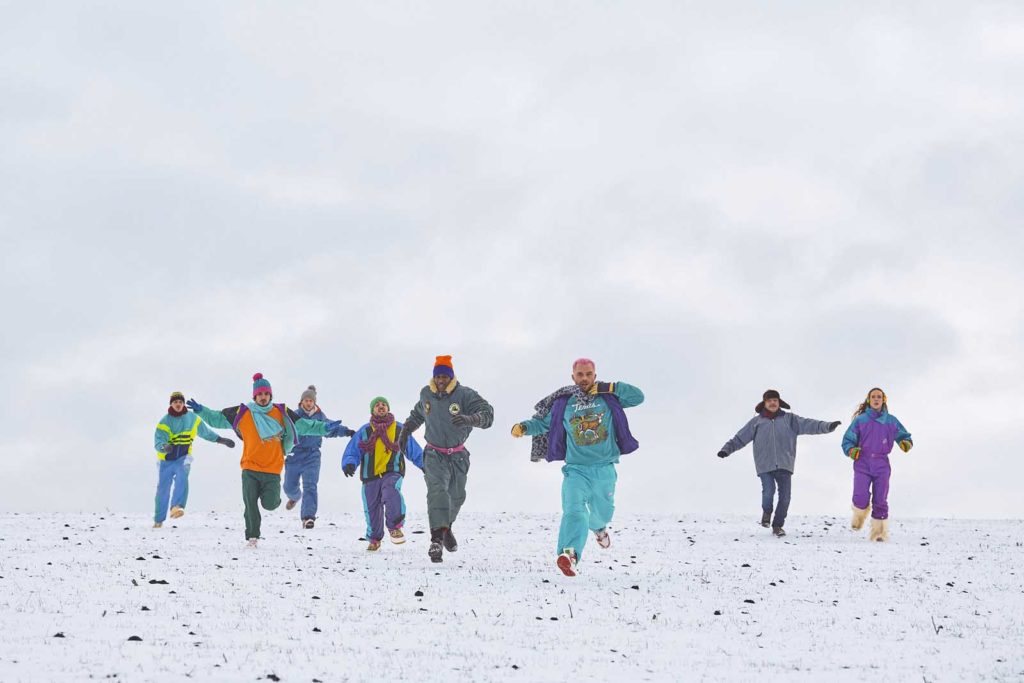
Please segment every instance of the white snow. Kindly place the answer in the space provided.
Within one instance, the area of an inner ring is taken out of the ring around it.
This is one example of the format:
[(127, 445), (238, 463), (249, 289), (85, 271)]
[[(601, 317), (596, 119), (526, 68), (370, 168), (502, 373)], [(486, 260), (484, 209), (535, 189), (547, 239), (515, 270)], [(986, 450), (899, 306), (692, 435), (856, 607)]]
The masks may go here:
[(608, 551), (588, 542), (579, 578), (564, 578), (553, 565), (557, 515), (465, 514), (455, 527), (461, 546), (440, 565), (429, 563), (422, 526), (411, 519), (407, 543), (369, 554), (360, 540), (363, 521), (352, 514), (303, 532), (295, 513), (267, 512), (260, 549), (245, 550), (241, 513), (190, 513), (156, 531), (142, 514), (0, 515), (0, 680), (144, 680), (289, 681), (521, 681), (650, 680), (943, 681), (1024, 679), (1024, 521), (892, 520), (890, 543), (872, 543), (846, 528), (846, 517), (790, 517), (787, 539), (779, 540), (756, 524), (757, 509), (748, 517), (642, 517), (619, 514)]

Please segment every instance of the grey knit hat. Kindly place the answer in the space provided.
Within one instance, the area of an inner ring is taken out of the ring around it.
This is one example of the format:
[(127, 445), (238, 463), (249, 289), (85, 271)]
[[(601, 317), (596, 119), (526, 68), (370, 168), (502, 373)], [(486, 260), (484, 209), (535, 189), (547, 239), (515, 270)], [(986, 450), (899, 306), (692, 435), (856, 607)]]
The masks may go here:
[(314, 385), (310, 385), (305, 391), (303, 391), (300, 397), (300, 401), (309, 398), (313, 399), (315, 404), (317, 399), (316, 388)]

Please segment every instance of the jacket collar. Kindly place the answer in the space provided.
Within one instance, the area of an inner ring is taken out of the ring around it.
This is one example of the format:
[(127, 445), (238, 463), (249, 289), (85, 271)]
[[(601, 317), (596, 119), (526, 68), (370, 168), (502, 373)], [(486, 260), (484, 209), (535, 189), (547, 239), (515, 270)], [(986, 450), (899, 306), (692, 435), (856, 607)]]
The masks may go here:
[[(446, 387), (445, 395), (448, 395), (452, 394), (458, 385), (458, 379), (453, 377)], [(438, 396), (442, 395), (438, 389), (433, 379), (431, 379), (428, 386), (432, 393)]]

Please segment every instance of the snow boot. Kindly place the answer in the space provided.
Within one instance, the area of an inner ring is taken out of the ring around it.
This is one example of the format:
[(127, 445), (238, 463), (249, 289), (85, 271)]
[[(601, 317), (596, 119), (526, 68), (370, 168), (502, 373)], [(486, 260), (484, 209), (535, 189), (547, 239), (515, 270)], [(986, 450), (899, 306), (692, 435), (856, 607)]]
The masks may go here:
[(611, 544), (611, 540), (607, 528), (603, 528), (594, 532), (596, 543), (603, 549), (609, 548)]
[(853, 514), (851, 522), (851, 529), (856, 530), (861, 530), (870, 510), (870, 506), (862, 509), (855, 506), (853, 506)]
[(445, 535), (445, 528), (431, 529), (431, 542), (428, 549), (428, 555), (433, 563), (439, 563), (443, 561), (443, 543)]
[(784, 531), (783, 527), (779, 526), (774, 526), (776, 527), (772, 527), (774, 536), (781, 538), (785, 536), (786, 532)]
[(258, 539), (254, 538), (247, 540), (246, 547), (248, 549), (257, 549), (258, 545)]
[(380, 540), (370, 540), (367, 547), (367, 551), (371, 552), (375, 552), (380, 550), (381, 544)]
[(394, 544), (400, 544), (405, 543), (406, 539), (404, 534), (401, 529), (393, 529), (389, 531), (390, 540)]
[(762, 527), (767, 528), (770, 526), (771, 517), (773, 512), (770, 510), (768, 511), (763, 511), (760, 523)]
[(304, 529), (313, 529), (315, 525), (315, 518), (307, 518), (302, 521), (302, 525)]
[(185, 509), (179, 506), (176, 506), (171, 509), (169, 516), (174, 519), (181, 518), (185, 513)]
[(156, 522), (153, 524), (153, 528), (156, 529), (162, 528), (162, 522)]
[(444, 529), (443, 544), (445, 549), (449, 552), (456, 552), (458, 549), (458, 545), (457, 541), (449, 527)]
[(294, 500), (288, 499), (285, 505), (285, 509), (287, 510), (291, 510), (295, 507), (298, 502), (297, 500)]
[(558, 568), (565, 576), (574, 577), (578, 575), (578, 557), (573, 548), (565, 548), (555, 561)]
[(882, 542), (889, 541), (887, 520), (883, 520), (872, 518), (871, 521), (871, 526), (869, 534), (869, 540)]

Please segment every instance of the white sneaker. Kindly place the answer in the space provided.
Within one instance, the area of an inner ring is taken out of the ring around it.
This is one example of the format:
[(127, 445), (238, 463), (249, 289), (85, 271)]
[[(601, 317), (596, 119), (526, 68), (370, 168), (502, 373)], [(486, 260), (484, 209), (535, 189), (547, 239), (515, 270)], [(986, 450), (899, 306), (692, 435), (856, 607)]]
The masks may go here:
[(248, 549), (257, 549), (258, 545), (258, 539), (254, 538), (247, 540), (246, 547)]
[(607, 528), (602, 529), (594, 532), (596, 542), (601, 548), (606, 549), (610, 547), (611, 541)]
[(561, 572), (568, 577), (575, 577), (578, 573), (578, 562), (576, 552), (571, 548), (567, 548), (556, 558), (556, 564)]

